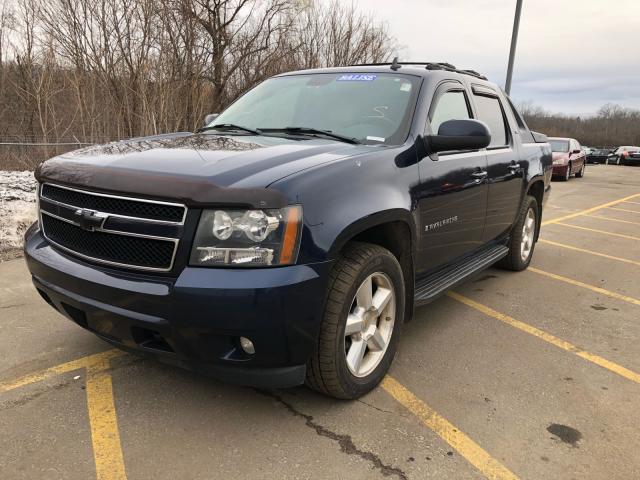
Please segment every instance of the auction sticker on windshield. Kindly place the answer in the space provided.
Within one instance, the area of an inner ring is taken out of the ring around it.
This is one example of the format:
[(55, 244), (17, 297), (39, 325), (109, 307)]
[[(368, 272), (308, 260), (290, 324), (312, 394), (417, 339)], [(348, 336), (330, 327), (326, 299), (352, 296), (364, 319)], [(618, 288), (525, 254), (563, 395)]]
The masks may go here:
[(346, 74), (339, 77), (338, 77), (336, 81), (374, 81), (377, 77), (377, 75), (369, 74)]

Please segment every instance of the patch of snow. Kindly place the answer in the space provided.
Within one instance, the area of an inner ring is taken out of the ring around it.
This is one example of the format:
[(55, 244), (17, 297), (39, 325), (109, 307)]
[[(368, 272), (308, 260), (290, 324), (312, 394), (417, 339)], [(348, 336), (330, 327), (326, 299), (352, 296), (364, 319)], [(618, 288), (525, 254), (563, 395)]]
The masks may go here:
[(0, 252), (21, 248), (23, 243), (23, 235), (26, 230), (37, 218), (36, 195), (37, 183), (32, 172), (26, 171), (21, 172), (0, 170)]

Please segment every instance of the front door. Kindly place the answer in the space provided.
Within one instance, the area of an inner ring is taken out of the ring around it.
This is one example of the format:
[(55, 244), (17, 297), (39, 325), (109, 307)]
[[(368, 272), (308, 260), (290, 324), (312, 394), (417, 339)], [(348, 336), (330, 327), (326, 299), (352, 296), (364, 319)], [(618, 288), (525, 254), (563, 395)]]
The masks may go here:
[[(487, 159), (485, 150), (459, 152), (451, 151), (425, 157), (420, 163), (420, 184), (418, 197), (419, 225), (421, 230), (416, 262), (416, 269), (419, 274), (442, 265), (468, 253), (481, 245), (486, 213), (487, 191)], [(440, 124), (447, 120), (472, 118), (468, 95), (462, 84), (452, 82), (439, 86), (430, 109), (427, 132), (437, 133)]]

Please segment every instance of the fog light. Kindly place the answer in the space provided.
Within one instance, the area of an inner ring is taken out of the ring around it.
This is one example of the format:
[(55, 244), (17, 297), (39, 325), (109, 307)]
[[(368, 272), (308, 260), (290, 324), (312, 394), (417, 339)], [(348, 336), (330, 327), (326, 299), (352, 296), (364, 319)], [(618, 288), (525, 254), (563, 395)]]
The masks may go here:
[(255, 348), (253, 342), (249, 339), (245, 337), (240, 337), (240, 345), (244, 352), (251, 355), (255, 354)]

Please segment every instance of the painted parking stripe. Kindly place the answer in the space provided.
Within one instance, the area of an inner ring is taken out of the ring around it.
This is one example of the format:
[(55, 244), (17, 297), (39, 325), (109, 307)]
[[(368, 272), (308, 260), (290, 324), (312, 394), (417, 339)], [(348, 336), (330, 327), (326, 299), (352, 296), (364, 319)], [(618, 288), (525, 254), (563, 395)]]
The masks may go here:
[(605, 208), (610, 208), (621, 203), (628, 201), (635, 198), (640, 197), (640, 193), (632, 195), (620, 199), (609, 202), (577, 212), (557, 218), (544, 221), (542, 223), (543, 226), (564, 221), (573, 218), (581, 216), (592, 213)]
[(96, 474), (98, 480), (126, 480), (126, 476), (117, 422), (110, 370), (110, 361), (115, 358), (127, 355), (124, 351), (114, 349), (80, 358), (11, 380), (0, 383), (0, 393), (7, 392), (25, 386), (49, 379), (59, 375), (84, 368), (87, 372), (86, 385), (87, 404), (89, 415)]
[(627, 209), (614, 207), (608, 207), (612, 210), (627, 212), (632, 213), (640, 214), (640, 211)]
[(597, 355), (591, 353), (553, 335), (516, 319), (454, 292), (447, 292), (448, 296), (484, 314), (538, 338), (561, 349), (562, 349), (610, 371), (627, 379), (640, 384), (640, 374)]
[(587, 214), (588, 217), (593, 218), (621, 223), (636, 225), (640, 226), (640, 222), (636, 222), (609, 217), (603, 217), (605, 216)]
[(590, 228), (586, 227), (569, 224), (565, 223), (557, 222), (553, 224), (555, 225), (577, 229), (585, 231), (594, 232), (594, 233), (603, 234), (636, 241), (640, 241), (640, 237), (616, 233), (603, 230)]
[(488, 478), (494, 480), (514, 480), (519, 478), (483, 449), (474, 441), (452, 424), (392, 377), (387, 375), (381, 383), (382, 388), (414, 415), (427, 427), (438, 435), (484, 475)]
[(626, 201), (623, 203), (626, 203), (640, 205), (640, 202), (630, 201)]
[(101, 358), (88, 363), (87, 370), (86, 392), (96, 473), (97, 480), (126, 480), (126, 476), (114, 400), (109, 359)]
[(614, 256), (603, 253), (577, 247), (573, 246), (540, 238), (537, 243), (541, 243), (575, 251), (605, 258), (637, 266), (640, 266), (640, 262), (629, 259)]
[(635, 305), (640, 306), (640, 300), (629, 296), (624, 295), (599, 287), (588, 284), (571, 278), (548, 272), (529, 266), (528, 271), (541, 275), (576, 286), (587, 289), (592, 291), (615, 299), (624, 301)]
[(80, 358), (42, 370), (38, 372), (26, 375), (17, 379), (8, 381), (0, 382), (0, 393), (6, 392), (20, 387), (46, 380), (55, 376), (83, 368), (98, 361), (104, 360), (108, 360), (125, 355), (127, 353), (116, 349), (112, 349), (107, 351)]

